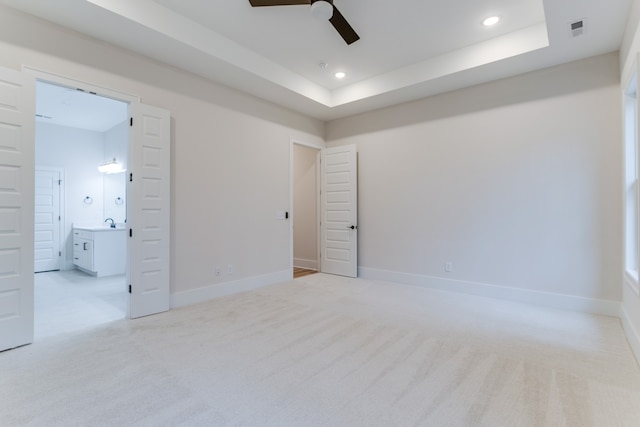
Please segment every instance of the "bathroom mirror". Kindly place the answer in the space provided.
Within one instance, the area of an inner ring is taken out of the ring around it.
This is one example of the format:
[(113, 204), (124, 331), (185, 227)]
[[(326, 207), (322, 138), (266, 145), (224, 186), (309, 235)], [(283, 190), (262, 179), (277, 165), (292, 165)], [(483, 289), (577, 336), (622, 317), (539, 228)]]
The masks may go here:
[(104, 199), (103, 204), (104, 218), (112, 218), (115, 223), (124, 223), (126, 218), (126, 173), (118, 173), (114, 174), (105, 174), (103, 177), (103, 191)]

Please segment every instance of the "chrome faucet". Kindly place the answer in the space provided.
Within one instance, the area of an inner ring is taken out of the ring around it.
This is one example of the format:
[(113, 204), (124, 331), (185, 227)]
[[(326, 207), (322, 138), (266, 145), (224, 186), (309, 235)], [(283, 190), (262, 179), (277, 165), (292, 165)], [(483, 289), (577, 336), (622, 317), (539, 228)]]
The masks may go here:
[(107, 223), (106, 222), (110, 221), (110, 228), (116, 228), (115, 222), (112, 218), (108, 218), (103, 222)]

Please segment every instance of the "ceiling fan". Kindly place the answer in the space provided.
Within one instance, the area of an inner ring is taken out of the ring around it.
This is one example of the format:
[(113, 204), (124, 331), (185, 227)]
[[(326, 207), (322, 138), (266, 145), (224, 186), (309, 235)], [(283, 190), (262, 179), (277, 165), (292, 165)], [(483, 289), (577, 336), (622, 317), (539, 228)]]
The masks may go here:
[(349, 45), (360, 39), (360, 38), (336, 7), (333, 4), (333, 0), (248, 0), (253, 7), (294, 5), (309, 4), (311, 7), (311, 11), (313, 15), (319, 18), (328, 19), (344, 40)]

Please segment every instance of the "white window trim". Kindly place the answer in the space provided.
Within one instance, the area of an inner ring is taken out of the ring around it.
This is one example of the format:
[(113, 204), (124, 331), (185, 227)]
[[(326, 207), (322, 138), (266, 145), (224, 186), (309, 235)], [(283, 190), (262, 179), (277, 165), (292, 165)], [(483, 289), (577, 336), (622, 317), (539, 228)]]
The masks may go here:
[[(638, 270), (640, 267), (640, 253), (640, 236), (637, 234), (640, 229), (640, 193), (638, 171), (638, 116), (639, 110), (637, 89), (638, 91), (638, 78), (637, 71), (634, 71), (627, 84), (624, 91), (624, 125), (625, 129), (624, 140), (624, 216), (624, 281), (633, 289), (636, 294), (640, 295), (640, 286), (638, 276)], [(635, 190), (635, 197), (631, 201), (628, 196), (629, 186), (629, 155), (633, 156), (634, 169), (633, 173), (635, 176), (634, 184)], [(633, 103), (634, 112), (633, 117), (633, 131), (634, 135), (629, 135), (629, 120), (628, 109), (630, 99)], [(629, 201), (635, 204), (635, 214), (633, 230), (629, 230)], [(629, 153), (629, 138), (634, 138), (634, 144), (633, 153)], [(630, 266), (629, 261), (630, 256), (636, 260)], [(633, 254), (629, 254), (630, 246), (633, 247)], [(628, 239), (632, 239), (635, 241), (631, 246)]]

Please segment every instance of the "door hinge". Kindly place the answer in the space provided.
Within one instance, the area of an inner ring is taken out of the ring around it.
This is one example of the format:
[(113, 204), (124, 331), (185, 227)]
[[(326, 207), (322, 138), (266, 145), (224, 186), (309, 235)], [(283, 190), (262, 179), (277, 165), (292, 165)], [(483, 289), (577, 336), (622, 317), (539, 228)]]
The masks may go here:
[(58, 185), (61, 186), (61, 184), (62, 180), (60, 178), (58, 181)]
[(58, 219), (58, 221), (61, 221), (61, 216), (59, 216)]
[(131, 117), (130, 120), (130, 126), (133, 126), (133, 117)]
[(129, 236), (132, 237), (132, 229), (130, 228), (129, 232)]
[(59, 251), (59, 256), (61, 256), (61, 251)]
[(132, 174), (131, 172), (130, 174), (130, 182), (132, 182), (133, 181)]
[(129, 292), (131, 295), (132, 291), (132, 286), (133, 285), (129, 284)]

